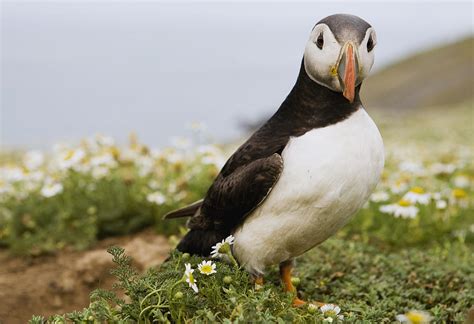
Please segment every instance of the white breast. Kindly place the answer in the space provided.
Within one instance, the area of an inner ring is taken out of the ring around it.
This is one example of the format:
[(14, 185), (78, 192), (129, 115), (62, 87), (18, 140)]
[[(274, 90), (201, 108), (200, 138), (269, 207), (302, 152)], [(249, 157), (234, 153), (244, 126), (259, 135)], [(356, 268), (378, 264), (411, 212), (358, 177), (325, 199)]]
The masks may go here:
[(334, 125), (312, 130), (302, 136), (291, 139), (282, 153), (284, 168), (279, 180), (263, 204), (250, 214), (242, 226), (235, 231), (234, 255), (252, 273), (263, 273), (266, 266), (279, 263), (299, 255), (325, 240), (348, 222), (350, 218), (366, 201), (378, 182), (383, 168), (384, 160), (383, 142), (377, 127), (364, 109), (360, 108), (347, 119)]

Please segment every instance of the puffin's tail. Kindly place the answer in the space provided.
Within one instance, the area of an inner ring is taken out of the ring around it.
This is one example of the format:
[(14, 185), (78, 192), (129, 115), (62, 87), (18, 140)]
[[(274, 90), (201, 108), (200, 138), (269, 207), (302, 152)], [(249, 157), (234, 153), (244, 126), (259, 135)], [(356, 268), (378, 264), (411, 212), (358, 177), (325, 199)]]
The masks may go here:
[(214, 229), (191, 229), (182, 239), (178, 245), (177, 250), (184, 253), (186, 252), (192, 254), (204, 256), (210, 256), (212, 246), (216, 245), (216, 243), (221, 242), (227, 235), (221, 231), (217, 231)]
[(201, 199), (189, 205), (179, 209), (170, 212), (165, 215), (164, 215), (163, 219), (170, 219), (184, 217), (189, 217), (194, 216), (201, 206), (203, 201), (203, 199)]

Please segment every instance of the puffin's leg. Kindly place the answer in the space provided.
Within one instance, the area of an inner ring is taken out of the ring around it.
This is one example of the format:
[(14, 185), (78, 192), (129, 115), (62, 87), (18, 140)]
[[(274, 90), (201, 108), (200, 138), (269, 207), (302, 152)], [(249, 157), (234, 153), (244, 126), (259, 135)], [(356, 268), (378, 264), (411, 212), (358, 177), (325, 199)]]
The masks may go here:
[(258, 276), (254, 278), (254, 283), (257, 285), (263, 286), (264, 282), (263, 276)]
[[(294, 292), (295, 296), (292, 305), (298, 307), (306, 304), (307, 302), (304, 301), (297, 297), (296, 290), (294, 286), (291, 281), (291, 275), (293, 267), (293, 260), (288, 260), (281, 263), (280, 264), (280, 275), (281, 279), (284, 284), (284, 291), (287, 292)], [(310, 302), (313, 304), (320, 306), (324, 305), (324, 303), (318, 302)]]
[(264, 280), (263, 275), (260, 274), (256, 275), (255, 274), (251, 275), (251, 276), (256, 290), (260, 290), (263, 286), (264, 284)]

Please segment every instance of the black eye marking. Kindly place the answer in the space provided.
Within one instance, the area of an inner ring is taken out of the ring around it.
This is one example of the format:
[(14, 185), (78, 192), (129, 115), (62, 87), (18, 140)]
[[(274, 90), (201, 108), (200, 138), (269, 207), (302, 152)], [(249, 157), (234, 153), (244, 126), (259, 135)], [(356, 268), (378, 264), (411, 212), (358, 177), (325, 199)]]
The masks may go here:
[(317, 47), (320, 49), (322, 49), (324, 44), (324, 39), (322, 33), (318, 36), (316, 43)]
[(368, 41), (367, 44), (367, 50), (368, 52), (372, 51), (375, 45), (373, 41), (373, 40), (372, 36), (370, 36)]

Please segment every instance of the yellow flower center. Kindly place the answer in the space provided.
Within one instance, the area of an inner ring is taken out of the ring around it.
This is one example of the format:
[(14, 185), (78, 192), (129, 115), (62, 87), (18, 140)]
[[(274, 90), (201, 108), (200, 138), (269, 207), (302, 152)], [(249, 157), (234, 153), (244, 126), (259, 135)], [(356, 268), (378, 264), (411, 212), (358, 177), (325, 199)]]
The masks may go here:
[(70, 160), (74, 155), (74, 151), (73, 150), (69, 150), (65, 156), (64, 159), (66, 161)]
[(324, 315), (329, 317), (333, 317), (337, 315), (336, 314), (334, 310), (329, 310), (325, 312)]
[(201, 271), (204, 273), (208, 273), (212, 272), (212, 266), (208, 265), (205, 265), (201, 267)]
[(465, 190), (458, 188), (454, 188), (456, 189), (453, 189), (452, 193), (455, 198), (460, 199), (465, 198), (467, 195), (466, 191), (463, 191)]
[(423, 194), (424, 193), (424, 189), (420, 187), (416, 186), (418, 187), (413, 187), (411, 190), (411, 192), (419, 194)]
[(416, 324), (420, 324), (425, 322), (425, 319), (423, 315), (418, 313), (410, 312), (406, 314), (406, 316), (410, 321), (411, 323)]
[(407, 207), (411, 205), (411, 203), (409, 201), (402, 199), (398, 202), (398, 206), (399, 205), (403, 207)]
[(227, 242), (223, 244), (222, 244), (218, 251), (219, 253), (224, 254), (229, 253), (230, 251), (230, 246)]
[(189, 273), (188, 276), (189, 282), (192, 284), (196, 283), (195, 282), (194, 277), (192, 273)]

